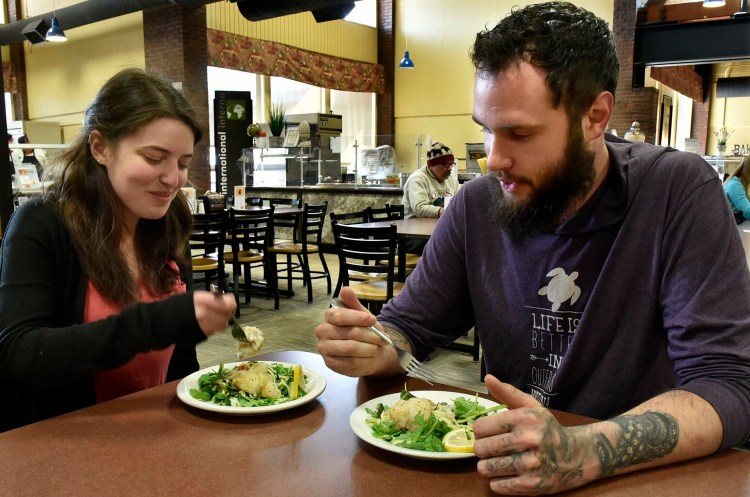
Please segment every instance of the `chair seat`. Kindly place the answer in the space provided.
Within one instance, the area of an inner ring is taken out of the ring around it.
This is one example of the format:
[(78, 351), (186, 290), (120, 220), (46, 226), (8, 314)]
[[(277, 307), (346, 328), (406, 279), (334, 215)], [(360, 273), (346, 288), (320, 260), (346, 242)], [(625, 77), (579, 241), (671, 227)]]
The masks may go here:
[(218, 262), (215, 258), (202, 257), (192, 258), (192, 267), (193, 271), (206, 271), (217, 270), (219, 266)]
[(364, 281), (372, 278), (379, 277), (379, 273), (367, 273), (359, 271), (353, 270), (349, 270), (348, 275), (350, 280)]
[[(406, 253), (406, 269), (414, 269), (419, 261), (421, 256), (417, 254), (412, 254)], [(396, 259), (395, 267), (399, 267), (398, 259)], [(387, 262), (383, 261), (378, 261), (379, 264), (383, 265)]]
[[(303, 245), (300, 243), (295, 243), (291, 241), (287, 243), (274, 244), (273, 246), (269, 246), (268, 250), (271, 252), (283, 254), (301, 254), (303, 251)], [(307, 243), (307, 249), (308, 253), (317, 253), (320, 249), (318, 245)]]
[[(237, 257), (237, 262), (244, 263), (259, 262), (263, 260), (263, 254), (258, 251), (254, 250), (246, 250), (238, 252)], [(224, 258), (225, 262), (234, 262), (234, 256), (232, 252), (224, 252)]]
[[(385, 302), (387, 301), (387, 277), (381, 276), (382, 277), (371, 278), (365, 281), (351, 285), (350, 287), (358, 298), (362, 300)], [(404, 282), (394, 282), (393, 291), (394, 298), (400, 292), (404, 285)]]

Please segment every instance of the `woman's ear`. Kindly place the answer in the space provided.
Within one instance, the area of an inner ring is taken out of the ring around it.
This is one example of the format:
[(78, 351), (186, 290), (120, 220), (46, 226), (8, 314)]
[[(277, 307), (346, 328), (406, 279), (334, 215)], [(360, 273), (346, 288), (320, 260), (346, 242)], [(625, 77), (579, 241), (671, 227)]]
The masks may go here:
[(103, 138), (100, 132), (94, 130), (89, 134), (88, 145), (93, 157), (99, 164), (107, 166), (106, 165), (108, 161), (110, 148), (106, 141)]
[(596, 139), (603, 135), (606, 130), (613, 111), (614, 101), (613, 95), (607, 91), (602, 91), (587, 110), (583, 117), (583, 130), (585, 139), (590, 140)]

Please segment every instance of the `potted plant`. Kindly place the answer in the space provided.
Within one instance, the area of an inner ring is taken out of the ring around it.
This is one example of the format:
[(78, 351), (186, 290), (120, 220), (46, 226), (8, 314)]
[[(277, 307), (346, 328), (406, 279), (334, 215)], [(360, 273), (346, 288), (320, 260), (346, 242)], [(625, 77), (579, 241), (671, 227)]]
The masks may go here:
[(280, 103), (272, 103), (268, 111), (268, 122), (271, 133), (273, 136), (269, 138), (269, 143), (271, 147), (280, 147), (283, 143), (281, 137), (285, 124), (285, 112), (286, 110), (284, 105)]
[(722, 155), (726, 150), (726, 145), (728, 137), (733, 134), (734, 130), (728, 130), (725, 126), (714, 132), (714, 133), (717, 138), (717, 151), (718, 155)]

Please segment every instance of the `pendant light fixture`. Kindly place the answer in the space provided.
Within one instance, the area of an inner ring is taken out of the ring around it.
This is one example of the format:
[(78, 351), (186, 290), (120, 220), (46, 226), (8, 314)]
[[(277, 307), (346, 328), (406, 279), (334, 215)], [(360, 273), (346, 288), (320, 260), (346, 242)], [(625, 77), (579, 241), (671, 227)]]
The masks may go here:
[(53, 0), (53, 16), (51, 22), (51, 26), (47, 32), (45, 39), (50, 42), (64, 42), (68, 40), (64, 32), (60, 26), (57, 18), (56, 17), (56, 6)]
[(411, 69), (415, 68), (414, 63), (410, 57), (410, 54), (408, 50), (408, 14), (406, 4), (404, 1), (404, 18), (405, 20), (404, 25), (405, 45), (405, 49), (404, 56), (399, 64), (399, 68), (406, 69)]
[(704, 0), (703, 5), (703, 7), (708, 8), (716, 8), (725, 6), (725, 0)]

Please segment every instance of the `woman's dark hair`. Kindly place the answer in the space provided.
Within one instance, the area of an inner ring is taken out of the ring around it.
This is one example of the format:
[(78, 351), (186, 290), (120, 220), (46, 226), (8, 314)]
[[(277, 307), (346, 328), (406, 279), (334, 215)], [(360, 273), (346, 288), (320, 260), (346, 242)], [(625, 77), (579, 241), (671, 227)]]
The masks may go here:
[[(139, 69), (124, 69), (108, 80), (85, 111), (83, 129), (56, 161), (55, 180), (46, 193), (46, 199), (58, 207), (70, 231), (84, 270), (99, 292), (113, 302), (124, 306), (139, 301), (138, 282), (134, 280), (120, 251), (124, 206), (113, 190), (105, 167), (98, 164), (93, 157), (88, 143), (90, 134), (96, 130), (106, 142), (116, 147), (119, 142), (159, 118), (172, 118), (183, 122), (193, 131), (195, 144), (203, 137), (201, 125), (187, 99), (168, 82)], [(163, 218), (154, 220), (140, 219), (136, 230), (134, 243), (143, 285), (154, 296), (163, 295), (172, 291), (180, 274), (167, 265), (168, 260), (185, 263), (185, 249), (192, 220), (192, 214), (183, 195), (178, 194)]]
[(594, 101), (601, 91), (607, 91), (615, 95), (619, 72), (619, 64), (612, 34), (606, 22), (588, 11), (566, 2), (549, 2), (530, 5), (513, 11), (493, 28), (480, 32), (477, 36), (470, 55), (479, 76), (491, 77), (517, 63), (526, 61), (545, 71), (547, 75), (547, 84), (553, 95), (553, 104), (556, 108), (562, 105), (570, 119), (579, 118)]

